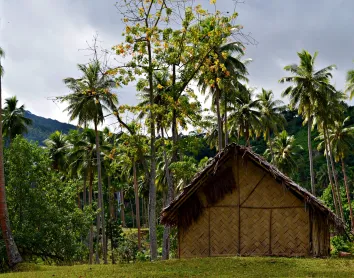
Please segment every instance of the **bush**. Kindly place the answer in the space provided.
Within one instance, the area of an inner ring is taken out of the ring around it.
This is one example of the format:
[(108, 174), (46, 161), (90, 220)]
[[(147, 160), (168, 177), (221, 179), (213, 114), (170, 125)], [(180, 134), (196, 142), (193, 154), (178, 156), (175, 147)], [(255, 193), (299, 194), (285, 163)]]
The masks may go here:
[(354, 253), (354, 247), (353, 243), (343, 236), (335, 236), (331, 238), (332, 252), (332, 254), (336, 255), (341, 251), (345, 252)]
[[(13, 236), (23, 258), (28, 262), (35, 262), (39, 259), (47, 263), (71, 263), (75, 261), (83, 261), (87, 253), (87, 248), (83, 242), (85, 238), (94, 214), (92, 208), (87, 208), (84, 212), (77, 207), (77, 189), (81, 182), (74, 179), (62, 179), (61, 174), (56, 171), (51, 171), (52, 162), (47, 151), (36, 144), (29, 142), (18, 136), (12, 142), (11, 147), (5, 150), (5, 168), (7, 201)], [(2, 244), (0, 248), (1, 256), (3, 253)]]
[(139, 251), (137, 254), (136, 258), (137, 260), (142, 262), (149, 261), (150, 261), (150, 255), (149, 250), (142, 250), (144, 251)]
[[(177, 229), (175, 228), (171, 228), (170, 231), (170, 258), (175, 258), (178, 256), (176, 256), (178, 245)], [(162, 251), (163, 245), (162, 247), (163, 238), (164, 226), (162, 225), (158, 225), (157, 228), (157, 241), (159, 248), (158, 247), (158, 252), (159, 256), (162, 256)]]
[(116, 256), (121, 263), (128, 263), (132, 261), (135, 262), (135, 261), (137, 257), (138, 246), (136, 242), (132, 241), (133, 240), (126, 239), (120, 243), (117, 249), (115, 250)]

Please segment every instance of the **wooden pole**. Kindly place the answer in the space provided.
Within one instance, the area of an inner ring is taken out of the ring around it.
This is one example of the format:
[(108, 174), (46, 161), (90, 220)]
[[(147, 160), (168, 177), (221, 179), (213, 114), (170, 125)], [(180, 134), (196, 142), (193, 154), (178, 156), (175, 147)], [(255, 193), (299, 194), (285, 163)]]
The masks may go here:
[(271, 249), (272, 241), (272, 208), (270, 211), (269, 229), (269, 255), (273, 254), (272, 253), (272, 247)]

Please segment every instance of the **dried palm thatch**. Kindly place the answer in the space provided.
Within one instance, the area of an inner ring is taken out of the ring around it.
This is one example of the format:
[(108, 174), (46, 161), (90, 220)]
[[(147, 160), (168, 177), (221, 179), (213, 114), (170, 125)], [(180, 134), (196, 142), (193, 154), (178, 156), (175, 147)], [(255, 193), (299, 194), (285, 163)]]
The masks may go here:
[[(258, 166), (271, 175), (274, 179), (280, 183), (299, 199), (304, 201), (305, 206), (309, 207), (315, 212), (324, 216), (328, 221), (332, 225), (341, 233), (345, 233), (345, 226), (342, 220), (338, 217), (317, 198), (305, 189), (297, 184), (262, 157), (252, 152), (250, 148), (239, 146), (233, 143), (229, 145), (212, 160), (202, 171), (197, 174), (188, 186), (186, 186), (170, 205), (163, 209), (161, 216), (161, 223), (173, 226), (178, 226), (186, 229), (193, 221), (197, 221), (207, 206), (214, 204), (220, 200), (227, 194), (232, 192), (236, 187), (230, 167), (222, 167), (237, 156), (246, 160), (246, 158), (252, 161)], [(203, 200), (203, 196), (201, 196), (200, 191), (202, 191), (207, 200)]]

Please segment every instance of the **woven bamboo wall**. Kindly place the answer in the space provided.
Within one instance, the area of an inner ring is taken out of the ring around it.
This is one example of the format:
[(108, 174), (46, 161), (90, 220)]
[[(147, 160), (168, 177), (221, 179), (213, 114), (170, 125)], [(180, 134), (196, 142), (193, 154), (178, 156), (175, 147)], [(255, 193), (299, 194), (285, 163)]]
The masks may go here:
[(180, 257), (186, 257), (184, 258), (193, 257), (205, 257), (210, 255), (209, 246), (210, 235), (209, 234), (209, 209), (205, 209), (203, 213), (197, 222), (193, 223), (188, 229), (184, 230), (180, 230), (179, 241), (179, 247)]
[(308, 211), (306, 211), (302, 208), (288, 208), (286, 209), (276, 209), (272, 210), (271, 223), (271, 254), (281, 256), (304, 256), (308, 255), (309, 251), (309, 216)]
[(210, 210), (210, 255), (215, 256), (224, 255), (224, 256), (237, 254), (238, 246), (238, 212), (237, 214), (238, 209), (235, 207), (211, 207)]
[(269, 254), (269, 245), (270, 241), (269, 239), (270, 235), (269, 231), (270, 223), (270, 210), (254, 209), (245, 209), (241, 208), (241, 227), (240, 250), (240, 255), (265, 255)]
[[(207, 203), (202, 216), (188, 228), (184, 230), (180, 229), (179, 246), (180, 257), (226, 256), (241, 255), (268, 255), (291, 256), (306, 256), (314, 253), (327, 256), (329, 244), (328, 227), (321, 217), (314, 215), (310, 219), (310, 214), (303, 201), (299, 199), (274, 179), (270, 174), (265, 172), (252, 162), (238, 158), (238, 165), (233, 165), (233, 172), (237, 189), (211, 207)], [(316, 251), (312, 251), (315, 245)]]
[(324, 215), (317, 213), (312, 209), (310, 209), (310, 225), (309, 225), (311, 233), (311, 251), (312, 255), (317, 257), (328, 256), (330, 253), (330, 234), (326, 217)]

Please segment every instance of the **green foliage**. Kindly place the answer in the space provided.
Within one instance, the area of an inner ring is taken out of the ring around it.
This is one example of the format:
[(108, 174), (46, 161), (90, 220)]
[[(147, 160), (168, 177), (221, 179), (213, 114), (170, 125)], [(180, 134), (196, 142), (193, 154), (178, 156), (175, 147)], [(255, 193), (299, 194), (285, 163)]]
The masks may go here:
[(136, 256), (136, 260), (140, 262), (146, 262), (150, 260), (150, 256), (149, 252), (144, 250), (145, 251), (139, 251)]
[(352, 241), (350, 240), (345, 236), (335, 236), (331, 238), (331, 243), (332, 249), (331, 253), (335, 255), (339, 253), (338, 252), (342, 251), (345, 252), (354, 253), (354, 245)]
[(125, 239), (125, 240), (121, 242), (115, 252), (120, 262), (123, 263), (135, 262), (137, 256), (138, 246), (136, 242), (132, 240), (128, 239)]
[(28, 127), (28, 133), (23, 136), (30, 141), (38, 142), (39, 145), (44, 145), (44, 141), (53, 133), (57, 131), (61, 132), (64, 134), (68, 134), (70, 130), (76, 129), (76, 126), (69, 124), (60, 122), (56, 120), (46, 118), (39, 116), (33, 114), (28, 111), (25, 111), (25, 117), (32, 120), (32, 125)]
[(25, 116), (25, 105), (17, 106), (18, 101), (15, 95), (13, 97), (5, 99), (5, 106), (2, 112), (3, 119), (3, 134), (7, 139), (12, 140), (18, 135), (22, 135), (28, 132), (28, 126), (32, 125), (32, 120)]
[(346, 83), (346, 92), (350, 94), (350, 98), (351, 100), (354, 96), (354, 70), (350, 70), (347, 72)]
[(284, 130), (280, 133), (268, 144), (269, 148), (266, 150), (264, 155), (270, 159), (273, 164), (277, 166), (280, 170), (286, 174), (291, 174), (297, 170), (297, 164), (301, 157), (299, 154), (299, 150), (300, 150), (302, 146), (296, 145), (295, 141), (294, 136), (288, 136), (288, 133)]
[(83, 242), (87, 235), (87, 231), (93, 215), (90, 208), (84, 211), (79, 210), (75, 202), (77, 182), (76, 180), (69, 180), (63, 181), (56, 172), (51, 171), (51, 161), (46, 150), (33, 143), (27, 141), (21, 137), (16, 137), (11, 146), (5, 153), (5, 163), (7, 187), (7, 199), (13, 234), (22, 256), (29, 260), (39, 257), (45, 261), (64, 262), (78, 261), (83, 259), (87, 249)]
[(114, 221), (110, 219), (107, 222), (107, 231), (109, 238), (111, 241), (113, 249), (117, 248), (120, 244), (120, 243), (124, 241), (124, 234), (120, 221)]

